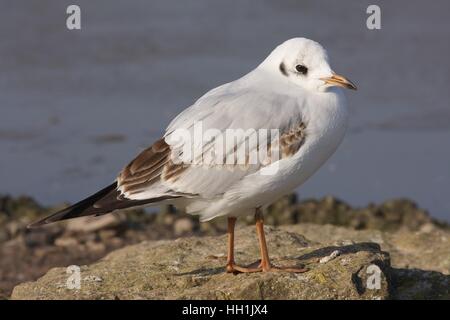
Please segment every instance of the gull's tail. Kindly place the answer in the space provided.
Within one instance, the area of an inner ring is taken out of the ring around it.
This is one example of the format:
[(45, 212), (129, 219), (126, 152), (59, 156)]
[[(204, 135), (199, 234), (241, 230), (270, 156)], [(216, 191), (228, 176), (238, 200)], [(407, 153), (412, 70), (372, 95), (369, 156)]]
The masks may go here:
[(127, 199), (121, 196), (120, 191), (117, 190), (117, 182), (115, 182), (85, 199), (67, 208), (50, 215), (29, 225), (28, 228), (33, 228), (54, 222), (78, 217), (95, 215), (96, 216), (106, 214), (119, 209), (124, 209), (162, 201), (175, 197), (170, 196), (141, 200), (133, 200)]

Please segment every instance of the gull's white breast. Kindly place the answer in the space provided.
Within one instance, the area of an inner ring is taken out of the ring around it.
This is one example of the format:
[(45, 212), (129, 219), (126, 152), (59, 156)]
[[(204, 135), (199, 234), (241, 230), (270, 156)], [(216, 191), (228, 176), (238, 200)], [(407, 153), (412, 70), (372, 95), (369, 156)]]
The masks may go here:
[(267, 205), (304, 183), (310, 176), (316, 172), (335, 151), (343, 139), (347, 127), (348, 115), (345, 98), (340, 89), (332, 87), (329, 91), (308, 94), (305, 103), (299, 103), (303, 119), (306, 124), (306, 138), (304, 143), (296, 154), (291, 157), (283, 159), (271, 165), (275, 167), (274, 174), (263, 175), (259, 172), (249, 175), (231, 187), (222, 197), (211, 204), (201, 215), (203, 220), (208, 220), (218, 216), (227, 215), (243, 215), (253, 212), (254, 208)]

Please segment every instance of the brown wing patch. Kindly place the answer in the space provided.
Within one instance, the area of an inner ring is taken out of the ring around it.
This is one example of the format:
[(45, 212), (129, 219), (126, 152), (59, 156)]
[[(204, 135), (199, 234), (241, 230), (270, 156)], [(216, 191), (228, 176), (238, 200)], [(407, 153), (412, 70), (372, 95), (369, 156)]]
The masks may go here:
[(263, 161), (263, 165), (267, 165), (272, 163), (278, 160), (292, 156), (300, 150), (306, 139), (306, 124), (303, 122), (301, 122), (297, 125), (289, 128), (283, 132), (281, 132), (279, 138), (270, 141), (267, 146), (267, 159)]
[(170, 148), (163, 138), (157, 141), (151, 146), (143, 151), (121, 171), (117, 179), (118, 185), (122, 192), (133, 193), (137, 192), (147, 187), (156, 181), (160, 179), (164, 166), (168, 163), (170, 155)]
[(306, 126), (302, 121), (300, 124), (292, 128), (288, 131), (284, 133), (280, 136), (280, 146), (281, 158), (289, 157), (295, 154), (300, 148), (304, 144), (306, 137)]
[[(133, 194), (149, 188), (154, 183), (161, 180), (172, 182), (177, 181), (185, 170), (189, 168), (190, 164), (176, 164), (171, 159), (171, 148), (162, 138), (143, 151), (121, 171), (117, 179), (118, 184), (118, 188), (122, 193)], [(306, 127), (305, 123), (301, 122), (297, 125), (293, 126), (281, 133), (279, 137), (279, 144), (272, 140), (267, 146), (268, 161), (263, 161), (263, 166), (275, 161), (295, 155), (304, 143), (306, 138)], [(224, 163), (216, 166), (223, 167), (233, 170), (237, 168), (244, 170), (248, 169), (249, 165), (249, 154), (245, 153), (245, 163), (241, 164), (228, 164)], [(273, 147), (278, 145), (279, 156), (275, 159), (273, 156)], [(234, 155), (238, 149), (236, 145), (232, 153)]]
[(188, 164), (177, 164), (175, 163), (171, 160), (169, 160), (167, 164), (164, 167), (162, 174), (162, 179), (165, 180), (173, 182), (177, 181), (178, 179), (184, 171), (188, 168)]

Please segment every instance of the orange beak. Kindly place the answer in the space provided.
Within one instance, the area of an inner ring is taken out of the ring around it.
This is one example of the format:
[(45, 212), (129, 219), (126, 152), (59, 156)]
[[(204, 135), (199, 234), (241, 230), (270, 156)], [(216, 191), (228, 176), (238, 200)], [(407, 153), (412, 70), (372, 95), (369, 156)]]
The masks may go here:
[(357, 89), (356, 85), (346, 78), (337, 74), (333, 74), (331, 77), (321, 78), (325, 83), (335, 86), (339, 86), (348, 89), (357, 90)]

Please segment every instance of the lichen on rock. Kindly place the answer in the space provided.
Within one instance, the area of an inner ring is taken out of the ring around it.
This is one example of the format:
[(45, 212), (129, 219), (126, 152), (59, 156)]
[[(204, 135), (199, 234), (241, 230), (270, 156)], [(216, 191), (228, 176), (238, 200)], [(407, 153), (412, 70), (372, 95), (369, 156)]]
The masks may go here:
[[(228, 274), (224, 272), (226, 236), (181, 238), (173, 241), (149, 241), (117, 250), (96, 263), (81, 269), (82, 279), (98, 278), (103, 281), (81, 281), (80, 290), (67, 289), (64, 285), (68, 277), (65, 268), (54, 268), (36, 282), (29, 282), (16, 287), (12, 295), (12, 299), (387, 299), (389, 295), (390, 260), (388, 254), (380, 249), (379, 245), (367, 242), (362, 242), (339, 247), (340, 255), (325, 263), (319, 263), (320, 259), (329, 255), (337, 249), (334, 245), (321, 244), (308, 240), (299, 234), (272, 227), (266, 227), (269, 248), (274, 264), (281, 265), (302, 264), (310, 270), (302, 274), (294, 274), (286, 272), (242, 274)], [(243, 264), (250, 264), (258, 258), (258, 252), (255, 233), (251, 227), (245, 227), (238, 230), (236, 237), (236, 260)], [(380, 271), (379, 288), (367, 288), (366, 284), (371, 274), (367, 271), (370, 266), (376, 266)]]

